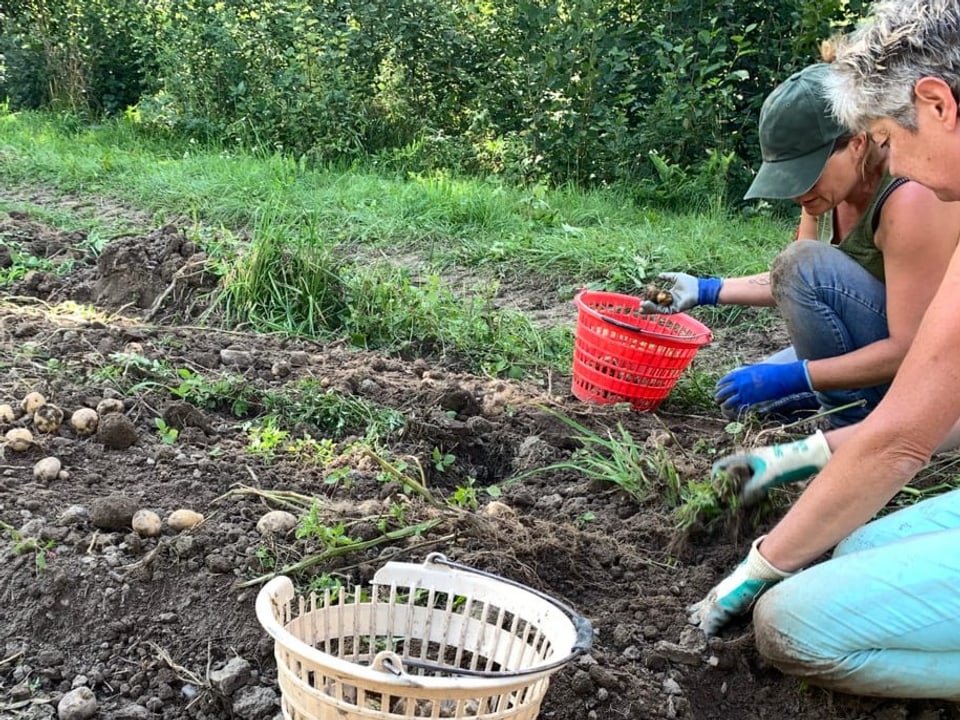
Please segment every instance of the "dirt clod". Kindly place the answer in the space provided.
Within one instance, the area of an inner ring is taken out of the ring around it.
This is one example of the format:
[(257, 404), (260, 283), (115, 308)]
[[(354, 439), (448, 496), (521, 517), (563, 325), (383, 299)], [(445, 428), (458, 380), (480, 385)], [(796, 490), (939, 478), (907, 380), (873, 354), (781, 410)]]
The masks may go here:
[(138, 503), (135, 499), (125, 495), (116, 494), (94, 499), (90, 504), (89, 514), (91, 523), (98, 528), (109, 531), (124, 531), (130, 528), (133, 516), (138, 510)]
[(137, 430), (132, 421), (124, 413), (110, 412), (101, 417), (97, 426), (97, 438), (106, 447), (118, 450), (125, 450), (135, 443), (137, 439)]

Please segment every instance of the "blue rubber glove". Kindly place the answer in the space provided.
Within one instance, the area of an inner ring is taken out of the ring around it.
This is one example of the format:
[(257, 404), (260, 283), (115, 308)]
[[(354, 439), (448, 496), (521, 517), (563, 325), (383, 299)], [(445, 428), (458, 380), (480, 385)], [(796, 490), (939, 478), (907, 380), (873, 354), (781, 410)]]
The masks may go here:
[(831, 458), (832, 452), (822, 431), (818, 430), (814, 435), (790, 443), (759, 447), (736, 454), (726, 456), (716, 461), (712, 467), (712, 477), (716, 478), (722, 474), (742, 476), (744, 480), (740, 488), (739, 497), (743, 504), (749, 506), (761, 500), (773, 488), (807, 479), (821, 470)]
[(730, 620), (749, 611), (755, 602), (767, 589), (793, 574), (781, 571), (769, 563), (761, 554), (758, 548), (765, 535), (755, 540), (747, 557), (731, 574), (712, 589), (704, 599), (687, 608), (687, 618), (688, 622), (699, 627), (709, 637), (716, 635)]
[(781, 398), (813, 390), (807, 367), (808, 360), (799, 360), (794, 362), (781, 364), (769, 363), (762, 363), (741, 367), (727, 374), (718, 381), (714, 398), (721, 406), (725, 414), (734, 415), (756, 404)]
[(650, 300), (644, 301), (641, 307), (641, 312), (645, 314), (671, 314), (686, 311), (698, 305), (716, 305), (723, 280), (719, 278), (699, 278), (688, 274), (668, 272), (659, 275), (658, 280), (662, 282), (664, 289), (670, 292), (673, 298), (671, 305), (660, 305)]

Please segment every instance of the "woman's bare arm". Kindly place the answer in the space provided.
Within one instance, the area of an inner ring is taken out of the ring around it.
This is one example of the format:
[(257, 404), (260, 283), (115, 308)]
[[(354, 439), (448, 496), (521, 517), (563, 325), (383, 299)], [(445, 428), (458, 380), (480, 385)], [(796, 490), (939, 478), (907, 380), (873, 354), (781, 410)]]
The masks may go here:
[(889, 337), (840, 356), (812, 361), (807, 366), (814, 388), (821, 390), (867, 387), (888, 382), (893, 378), (914, 338), (926, 308), (934, 295), (960, 236), (960, 203), (941, 202), (929, 189), (911, 181), (897, 189), (886, 202), (876, 234), (877, 245), (883, 251), (886, 289), (886, 307)]
[(852, 432), (786, 515), (763, 541), (761, 551), (769, 562), (784, 571), (797, 570), (812, 561), (871, 518), (920, 470), (960, 417), (960, 311), (960, 251), (955, 251), (942, 283), (923, 318), (915, 339), (888, 393), (875, 410)]

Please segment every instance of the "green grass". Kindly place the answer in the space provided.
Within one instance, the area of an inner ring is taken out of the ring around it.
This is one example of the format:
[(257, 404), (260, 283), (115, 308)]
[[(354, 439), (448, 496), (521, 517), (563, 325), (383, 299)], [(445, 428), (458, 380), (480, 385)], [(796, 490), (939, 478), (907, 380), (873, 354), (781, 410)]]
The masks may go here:
[(634, 205), (628, 189), (599, 190), (519, 188), (479, 179), (383, 175), (372, 169), (316, 169), (289, 157), (206, 149), (187, 142), (142, 136), (131, 123), (121, 121), (88, 127), (71, 120), (32, 112), (0, 115), (0, 176), (8, 183), (44, 183), (64, 193), (98, 194), (130, 203), (153, 214), (158, 221), (185, 215), (234, 229), (254, 228), (267, 216), (274, 227), (301, 228), (305, 222), (317, 241), (332, 245), (355, 244), (416, 249), (430, 259), (536, 271), (579, 282), (602, 279), (620, 267), (634, 269), (636, 257), (647, 272), (680, 268), (702, 273), (732, 274), (761, 271), (790, 235), (789, 225), (765, 217), (739, 218), (717, 212), (679, 215)]
[[(89, 126), (76, 117), (30, 113), (0, 114), (0, 179), (8, 186), (41, 187), (58, 195), (122, 202), (145, 212), (158, 224), (187, 217), (193, 225), (191, 236), (210, 256), (223, 288), (217, 308), (235, 325), (254, 330), (348, 338), (360, 346), (411, 354), (442, 354), (464, 360), (472, 369), (498, 375), (518, 375), (546, 367), (567, 368), (573, 328), (538, 328), (520, 313), (498, 310), (493, 302), (499, 278), (539, 278), (563, 301), (585, 286), (630, 292), (662, 270), (684, 270), (695, 274), (729, 276), (762, 271), (791, 235), (789, 225), (758, 213), (748, 217), (718, 210), (680, 214), (635, 204), (631, 188), (583, 189), (508, 186), (493, 179), (388, 174), (374, 167), (324, 168), (274, 153), (203, 147), (187, 141), (144, 135), (128, 120)], [(94, 251), (122, 230), (117, 221), (86, 210), (81, 219), (69, 220), (69, 213), (22, 204), (22, 208), (57, 226), (79, 223)], [(447, 286), (443, 277), (454, 268), (490, 278), (463, 291)], [(722, 324), (730, 315), (704, 309), (696, 311)], [(398, 253), (415, 263), (397, 262)]]

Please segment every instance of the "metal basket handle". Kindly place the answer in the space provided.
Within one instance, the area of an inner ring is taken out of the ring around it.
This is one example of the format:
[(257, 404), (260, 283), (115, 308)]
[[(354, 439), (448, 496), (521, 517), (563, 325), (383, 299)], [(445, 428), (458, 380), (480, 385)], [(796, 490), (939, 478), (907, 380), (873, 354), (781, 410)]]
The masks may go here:
[(423, 564), (436, 564), (467, 572), (513, 586), (537, 596), (556, 607), (568, 616), (576, 631), (576, 639), (569, 653), (560, 659), (530, 668), (507, 671), (491, 671), (473, 670), (466, 668), (453, 668), (410, 658), (402, 658), (403, 666), (465, 676), (491, 678), (522, 677), (556, 669), (589, 652), (592, 647), (593, 637), (592, 622), (565, 603), (547, 594), (513, 580), (447, 559), (442, 553), (435, 552), (427, 555)]

